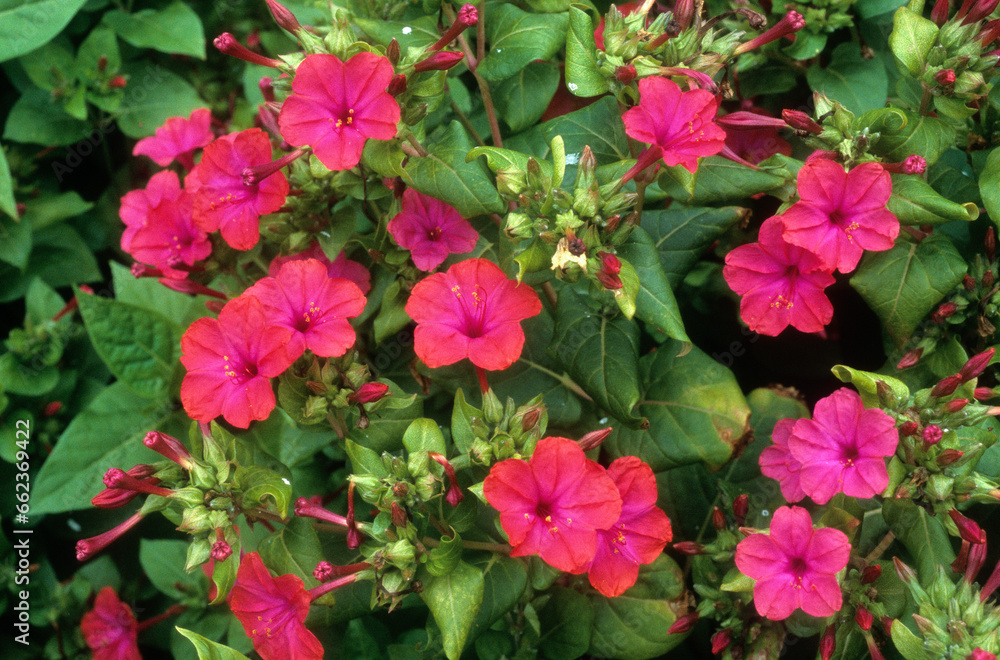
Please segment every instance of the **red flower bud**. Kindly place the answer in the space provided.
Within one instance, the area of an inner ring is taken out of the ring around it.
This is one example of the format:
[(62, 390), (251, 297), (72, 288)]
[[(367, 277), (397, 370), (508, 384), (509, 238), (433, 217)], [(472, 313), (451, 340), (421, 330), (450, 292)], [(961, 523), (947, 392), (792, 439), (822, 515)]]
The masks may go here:
[(991, 362), (995, 354), (995, 348), (992, 347), (974, 356), (967, 361), (959, 371), (959, 374), (964, 381), (970, 380), (979, 376)]
[(610, 435), (613, 430), (613, 427), (609, 427), (590, 432), (589, 432), (580, 438), (577, 443), (584, 451), (588, 451), (600, 446), (603, 441)]
[(692, 629), (700, 617), (699, 612), (695, 611), (678, 617), (668, 630), (668, 634), (677, 634), (686, 632)]
[(961, 459), (964, 455), (964, 452), (956, 449), (944, 449), (938, 456), (936, 460), (938, 465), (944, 467), (954, 463)]
[(734, 50), (733, 55), (739, 55), (786, 36), (791, 35), (800, 30), (806, 25), (805, 21), (801, 14), (793, 10), (790, 11), (773, 27), (757, 37), (749, 41), (739, 45)]
[(627, 85), (637, 78), (637, 72), (635, 67), (632, 63), (627, 65), (620, 66), (615, 69), (615, 78), (624, 85)]
[(820, 639), (819, 648), (820, 656), (821, 660), (830, 660), (832, 657), (836, 647), (836, 627), (833, 625), (829, 625), (824, 631)]
[(387, 88), (387, 92), (394, 97), (398, 96), (406, 91), (408, 86), (407, 79), (404, 74), (396, 74), (391, 79)]
[(956, 78), (954, 70), (950, 69), (943, 69), (934, 74), (934, 79), (939, 85), (944, 86), (954, 85)]
[(905, 437), (915, 435), (919, 429), (919, 424), (914, 421), (907, 421), (900, 425), (899, 429), (899, 433)]
[(265, 0), (271, 13), (279, 27), (293, 34), (302, 29), (302, 27), (292, 12), (275, 0)]
[(859, 606), (855, 615), (855, 621), (862, 630), (866, 631), (870, 631), (873, 621), (873, 616), (867, 609), (862, 606)]
[(453, 41), (469, 27), (475, 25), (478, 21), (478, 11), (474, 5), (466, 4), (461, 7), (456, 16), (455, 21), (441, 38), (429, 48), (435, 51), (439, 50)]
[(222, 562), (232, 555), (232, 549), (228, 542), (223, 540), (213, 543), (210, 554), (211, 558), (217, 562)]
[(861, 575), (861, 584), (870, 584), (876, 581), (880, 577), (882, 570), (881, 566), (877, 564), (871, 564), (864, 569)]
[(460, 52), (444, 51), (439, 51), (433, 53), (422, 61), (416, 63), (414, 67), (414, 72), (420, 72), (433, 70), (438, 71), (450, 69), (464, 58), (464, 54)]
[(147, 447), (176, 463), (188, 471), (193, 467), (192, 456), (186, 447), (177, 439), (157, 431), (151, 431), (143, 438), (143, 444)]
[(59, 413), (63, 406), (63, 403), (60, 401), (52, 401), (45, 406), (43, 410), (43, 416), (47, 417), (51, 417)]
[(942, 323), (944, 319), (951, 317), (957, 310), (957, 305), (952, 302), (946, 302), (939, 306), (937, 310), (932, 315), (932, 320), (937, 323)]
[(899, 361), (895, 367), (899, 370), (908, 368), (917, 364), (923, 353), (923, 347), (918, 347), (907, 352)]
[(713, 510), (711, 518), (713, 525), (717, 530), (721, 530), (726, 527), (726, 523), (725, 516), (721, 509), (716, 506)]
[(992, 388), (982, 387), (977, 387), (974, 391), (974, 398), (978, 401), (987, 401), (995, 396), (994, 390)]
[(966, 655), (966, 660), (997, 660), (997, 656), (982, 649), (977, 646), (967, 657)]
[(314, 578), (320, 582), (324, 582), (331, 578), (334, 572), (332, 564), (326, 561), (319, 561), (313, 572)]
[(116, 75), (108, 81), (108, 87), (112, 89), (119, 89), (124, 88), (127, 84), (127, 80), (124, 76), (120, 75)]
[(966, 407), (969, 403), (969, 399), (963, 399), (955, 399), (950, 401), (945, 404), (944, 409), (949, 413), (955, 413), (960, 411)]
[(909, 583), (916, 578), (916, 572), (897, 557), (893, 557), (894, 568), (899, 578), (905, 583)]
[(989, 261), (991, 262), (995, 259), (996, 253), (996, 235), (994, 227), (988, 227), (986, 233), (984, 240), (985, 253)]
[(939, 27), (943, 26), (948, 19), (948, 15), (950, 8), (950, 0), (936, 0), (930, 15), (931, 20)]
[(982, 284), (984, 288), (989, 289), (994, 284), (995, 278), (993, 272), (988, 270), (984, 274), (982, 278)]
[(349, 403), (359, 403), (364, 404), (377, 402), (389, 393), (389, 387), (386, 383), (370, 382), (364, 384), (348, 397)]
[(788, 126), (798, 131), (806, 133), (819, 134), (823, 132), (823, 127), (819, 124), (808, 114), (799, 110), (784, 109), (782, 112), (782, 118)]
[(217, 37), (213, 41), (214, 46), (222, 53), (252, 63), (273, 68), (278, 68), (283, 64), (281, 61), (263, 56), (253, 52), (238, 42), (232, 34), (228, 33), (223, 33)]
[(941, 439), (943, 435), (942, 429), (938, 426), (932, 424), (925, 427), (922, 433), (923, 441), (925, 448), (937, 444)]
[(731, 641), (731, 629), (725, 628), (716, 632), (711, 638), (711, 648), (713, 654), (718, 654), (728, 647)]
[(749, 500), (747, 494), (741, 494), (733, 501), (733, 511), (737, 527), (738, 526), (742, 526), (744, 523), (749, 510)]
[(953, 393), (963, 381), (961, 376), (957, 374), (945, 378), (938, 382), (932, 390), (930, 394), (933, 397), (940, 397), (947, 396)]
[(704, 547), (699, 543), (691, 541), (684, 541), (673, 544), (673, 548), (682, 554), (694, 556), (695, 555), (699, 555), (704, 553)]
[(391, 502), (390, 509), (391, 519), (394, 525), (398, 527), (406, 527), (408, 520), (407, 512), (396, 502)]
[(985, 543), (985, 533), (976, 522), (963, 515), (954, 509), (950, 509), (948, 513), (958, 530), (962, 539), (972, 544)]
[(453, 507), (458, 505), (464, 497), (458, 484), (454, 468), (444, 456), (436, 452), (428, 452), (429, 456), (443, 467), (447, 476), (449, 481), (449, 485), (445, 500)]
[(976, 283), (975, 279), (967, 274), (963, 276), (962, 284), (964, 288), (968, 291), (974, 290)]

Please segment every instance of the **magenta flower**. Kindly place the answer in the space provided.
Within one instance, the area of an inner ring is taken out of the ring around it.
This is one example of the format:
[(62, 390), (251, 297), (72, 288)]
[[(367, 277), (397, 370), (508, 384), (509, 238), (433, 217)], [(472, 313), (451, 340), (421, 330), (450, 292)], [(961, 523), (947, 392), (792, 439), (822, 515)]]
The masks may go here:
[(393, 69), (388, 59), (368, 52), (360, 52), (344, 63), (333, 54), (308, 54), (297, 69), (292, 84), (293, 93), (284, 101), (279, 116), (281, 134), (289, 144), (296, 146), (311, 146), (317, 158), (330, 170), (351, 169), (359, 163), (365, 141), (369, 138), (387, 140), (395, 137), (400, 115), (399, 105), (386, 89), (393, 75)]
[(228, 598), (230, 608), (252, 641), (254, 649), (265, 660), (279, 660), (290, 658), (301, 660), (323, 660), (324, 649), (318, 639), (304, 625), (312, 598), (299, 577), (292, 574), (272, 577), (256, 551), (244, 556), (237, 571), (236, 581)]
[(756, 581), (754, 588), (754, 604), (760, 615), (772, 620), (782, 620), (791, 615), (796, 608), (800, 608), (808, 614), (819, 617), (831, 616), (842, 607), (842, 594), (836, 574), (847, 565), (851, 546), (844, 532), (830, 528), (814, 529), (808, 511), (800, 507), (781, 507), (775, 511), (770, 528), (770, 534), (756, 533), (742, 540), (737, 546), (735, 560), (739, 570)]
[(213, 141), (214, 135), (211, 130), (211, 113), (206, 107), (193, 110), (189, 118), (175, 117), (167, 119), (164, 125), (156, 129), (154, 136), (144, 138), (138, 141), (133, 150), (133, 155), (147, 155), (158, 165), (166, 167), (176, 159), (189, 171), (194, 166), (193, 155), (195, 150), (206, 146)]
[(758, 459), (762, 474), (779, 481), (782, 494), (788, 502), (797, 502), (804, 498), (806, 494), (801, 488), (800, 477), (801, 465), (798, 460), (793, 457), (788, 447), (788, 439), (796, 419), (782, 419), (777, 422), (772, 433), (772, 445), (765, 448)]
[(92, 652), (94, 660), (142, 660), (137, 643), (138, 623), (130, 607), (121, 601), (113, 588), (105, 585), (100, 591), (95, 600), (93, 609), (84, 614), (80, 626), (86, 643)]
[(271, 145), (267, 134), (257, 127), (220, 137), (205, 148), (201, 162), (186, 177), (186, 187), (194, 194), (194, 220), (204, 230), (210, 232), (220, 229), (223, 239), (236, 250), (249, 250), (259, 241), (259, 217), (274, 212), (283, 207), (289, 188), (285, 175), (279, 172), (249, 186), (244, 180), (244, 170), (271, 162)]
[[(714, 122), (719, 106), (719, 98), (704, 89), (684, 91), (670, 79), (661, 77), (642, 78), (638, 84), (640, 95), (640, 103), (624, 113), (623, 118), (627, 135), (639, 141), (653, 145), (645, 161), (641, 155), (637, 167), (645, 162), (643, 169), (661, 157), (667, 166), (681, 165), (692, 172), (696, 171), (699, 157), (710, 156), (718, 153), (724, 148), (726, 135), (724, 130)], [(661, 155), (655, 156), (657, 148)]]
[(342, 356), (355, 343), (355, 331), (346, 319), (357, 316), (363, 311), (366, 300), (357, 285), (346, 279), (328, 277), (328, 267), (316, 259), (292, 261), (281, 266), (276, 277), (262, 278), (242, 295), (256, 297), (263, 306), (269, 325), (288, 329), (292, 335), (287, 347), (289, 359), (297, 359), (307, 347), (316, 355), (324, 357)]
[(801, 419), (795, 422), (788, 440), (789, 452), (801, 464), (800, 481), (802, 490), (818, 504), (826, 504), (838, 491), (855, 498), (869, 498), (883, 491), (888, 484), (888, 474), (884, 458), (894, 455), (898, 442), (898, 433), (893, 419), (882, 410), (865, 408), (859, 395), (853, 390), (842, 388), (815, 403), (813, 420)]
[(212, 248), (206, 233), (196, 226), (193, 220), (193, 200), (191, 195), (180, 187), (179, 179), (174, 172), (166, 170), (154, 174), (145, 189), (131, 191), (122, 196), (119, 214), (126, 227), (121, 239), (121, 248), (139, 262), (158, 267), (167, 277), (186, 278), (187, 272), (174, 268), (180, 264), (190, 265), (209, 256)]
[(596, 553), (588, 569), (590, 584), (607, 597), (618, 597), (636, 582), (640, 564), (651, 564), (661, 553), (672, 537), (671, 523), (665, 513), (656, 507), (657, 487), (654, 473), (648, 464), (633, 456), (627, 456), (614, 460), (606, 472), (616, 485), (622, 500), (622, 509), (619, 519), (608, 530), (597, 530)]
[(776, 218), (770, 218), (760, 227), (758, 243), (739, 246), (726, 255), (723, 275), (728, 285), (741, 297), (740, 314), (751, 330), (774, 337), (790, 325), (804, 332), (819, 332), (832, 319), (833, 307), (823, 290), (835, 281), (831, 271), (820, 268), (822, 264), (816, 256), (808, 251), (785, 242), (782, 235), (782, 226)]
[(261, 302), (255, 296), (243, 295), (227, 303), (220, 312), (218, 319), (208, 318), (199, 319), (190, 326), (181, 339), (182, 361), (187, 370), (181, 386), (181, 400), (185, 410), (193, 420), (208, 422), (221, 414), (230, 424), (247, 429), (251, 421), (266, 419), (276, 404), (270, 379), (283, 373), (295, 359), (287, 354), (286, 345), (291, 341), (291, 333), (287, 328), (276, 325), (266, 312)]
[(487, 370), (504, 370), (519, 358), (525, 337), (519, 322), (541, 312), (542, 306), (537, 294), (528, 285), (509, 279), (499, 267), (485, 259), (468, 259), (452, 266), (445, 272), (432, 274), (415, 285), (404, 310), (417, 324), (414, 334), (414, 349), (418, 357), (431, 368), (446, 366), (467, 358), (477, 367)]
[(388, 224), (388, 231), (400, 246), (411, 251), (414, 264), (421, 270), (431, 272), (444, 261), (448, 254), (460, 254), (472, 251), (478, 239), (478, 233), (454, 208), (442, 201), (408, 188), (403, 193), (400, 212)]
[(576, 574), (584, 572), (596, 554), (597, 530), (610, 528), (620, 517), (623, 504), (618, 489), (603, 467), (588, 459), (581, 448), (571, 440), (555, 436), (540, 439), (530, 460), (508, 459), (493, 466), (483, 485), (483, 493), (488, 502), (500, 512), (500, 522), (513, 548), (510, 556), (540, 555), (543, 560), (560, 570)]
[(366, 296), (371, 289), (371, 272), (363, 265), (347, 258), (344, 252), (340, 252), (336, 258), (331, 262), (321, 247), (317, 242), (313, 242), (307, 249), (300, 253), (287, 256), (274, 258), (269, 266), (269, 275), (274, 278), (278, 273), (282, 265), (291, 261), (300, 261), (308, 259), (315, 259), (327, 266), (327, 275), (331, 278), (340, 278), (347, 279), (355, 283)]
[(864, 163), (846, 173), (841, 165), (825, 158), (815, 157), (809, 159), (798, 173), (797, 186), (800, 201), (794, 204), (780, 216), (786, 241), (816, 254), (825, 268), (847, 273), (855, 268), (864, 250), (880, 251), (890, 249), (899, 232), (899, 221), (886, 207), (892, 192), (891, 176), (877, 163)]

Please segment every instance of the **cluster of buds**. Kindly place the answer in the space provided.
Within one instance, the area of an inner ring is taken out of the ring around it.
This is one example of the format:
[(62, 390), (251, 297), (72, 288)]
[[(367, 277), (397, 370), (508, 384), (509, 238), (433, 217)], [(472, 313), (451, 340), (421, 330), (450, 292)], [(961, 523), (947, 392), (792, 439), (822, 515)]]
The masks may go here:
[[(367, 428), (370, 420), (369, 415), (384, 406), (392, 403), (388, 385), (370, 380), (369, 368), (357, 359), (357, 352), (350, 352), (339, 358), (322, 359), (314, 357), (304, 370), (290, 369), (280, 376), (278, 394), (281, 406), (300, 424), (331, 424), (341, 437), (346, 436), (348, 412), (352, 410), (350, 419), (357, 428)], [(409, 405), (412, 397), (401, 401), (402, 405)]]
[(806, 24), (806, 29), (815, 34), (828, 33), (844, 27), (850, 27), (853, 23), (854, 19), (849, 10), (853, 2), (849, 0), (811, 0), (807, 2), (797, 2), (792, 6), (804, 17)]
[(548, 421), (548, 414), (540, 394), (518, 408), (510, 397), (504, 405), (490, 388), (483, 395), (482, 409), (474, 407), (466, 401), (461, 390), (456, 394), (455, 415), (461, 417), (461, 436), (454, 439), (460, 447), (467, 447), (471, 462), (486, 466), (510, 458), (518, 458), (531, 455), (537, 442), (544, 435)]

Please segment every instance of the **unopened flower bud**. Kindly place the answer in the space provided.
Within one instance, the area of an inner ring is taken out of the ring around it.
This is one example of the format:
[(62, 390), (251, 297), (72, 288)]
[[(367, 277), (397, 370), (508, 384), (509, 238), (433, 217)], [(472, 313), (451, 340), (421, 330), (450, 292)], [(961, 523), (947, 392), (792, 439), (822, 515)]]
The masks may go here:
[(932, 320), (937, 323), (942, 323), (944, 319), (950, 318), (957, 310), (957, 305), (952, 302), (947, 302), (940, 305), (936, 311), (932, 315)]
[(983, 287), (987, 289), (991, 288), (994, 283), (995, 279), (993, 272), (988, 269), (984, 274), (982, 278), (982, 283)]
[(63, 403), (60, 401), (53, 401), (45, 405), (42, 413), (44, 417), (51, 417), (59, 413), (63, 406)]
[(873, 621), (873, 616), (864, 606), (859, 606), (856, 611), (855, 617), (855, 621), (862, 630), (866, 631), (870, 631)]
[(233, 552), (229, 543), (224, 540), (220, 540), (215, 542), (212, 547), (210, 557), (217, 562), (223, 562), (231, 556)]
[(930, 15), (931, 20), (939, 27), (943, 26), (947, 21), (950, 8), (950, 0), (936, 0)]
[(911, 583), (916, 577), (915, 571), (897, 557), (893, 557), (894, 568), (899, 578), (906, 583)]
[(458, 505), (464, 497), (458, 484), (456, 474), (454, 468), (444, 456), (436, 452), (428, 452), (429, 457), (439, 463), (444, 469), (449, 481), (449, 485), (446, 495), (446, 501), (453, 507)]
[(699, 555), (704, 553), (704, 547), (699, 543), (691, 541), (684, 541), (673, 544), (673, 548), (682, 554), (694, 556), (695, 555)]
[(711, 638), (711, 645), (712, 653), (716, 655), (719, 654), (728, 647), (731, 641), (731, 630), (727, 628), (723, 628), (715, 633)]
[(387, 88), (387, 92), (392, 96), (396, 97), (406, 92), (408, 86), (407, 77), (403, 74), (395, 74), (391, 79)]
[(944, 407), (948, 413), (955, 413), (960, 411), (966, 407), (969, 403), (969, 399), (955, 399), (947, 402)]
[(940, 427), (932, 424), (925, 427), (922, 433), (922, 437), (925, 447), (933, 446), (941, 440), (943, 433)]
[(151, 431), (143, 438), (143, 444), (147, 447), (176, 463), (188, 471), (193, 467), (192, 456), (186, 447), (177, 439), (157, 431)]
[(900, 359), (896, 366), (898, 370), (909, 368), (917, 364), (923, 353), (923, 346), (910, 350)]
[(627, 85), (633, 81), (637, 76), (636, 67), (632, 64), (622, 66), (618, 66), (615, 70), (614, 75), (617, 80), (624, 85)]
[(984, 240), (985, 253), (988, 259), (991, 263), (994, 261), (996, 254), (996, 234), (993, 227), (988, 227), (986, 233)]
[(882, 569), (880, 565), (876, 564), (871, 564), (864, 569), (861, 574), (860, 580), (862, 584), (870, 584), (876, 581), (881, 575)]
[(914, 435), (918, 432), (919, 428), (919, 424), (914, 421), (907, 421), (900, 425), (899, 430), (900, 434), (905, 437)]
[(740, 494), (734, 501), (732, 507), (736, 524), (738, 526), (743, 526), (747, 515), (749, 511), (749, 497), (745, 494)]
[(959, 371), (959, 374), (964, 381), (970, 380), (979, 376), (991, 362), (995, 354), (995, 348), (991, 347), (985, 351), (975, 355), (967, 361)]
[(432, 50), (437, 51), (444, 47), (453, 41), (469, 27), (475, 25), (478, 21), (478, 10), (473, 4), (466, 4), (461, 7), (456, 16), (455, 21), (441, 38), (429, 48)]
[(590, 432), (589, 432), (580, 438), (577, 443), (584, 451), (588, 451), (597, 447), (610, 435), (613, 430), (613, 427), (609, 427)]
[(390, 508), (391, 517), (393, 524), (397, 527), (406, 527), (408, 520), (407, 512), (396, 502), (392, 502)]
[(832, 657), (836, 647), (836, 627), (833, 625), (829, 625), (824, 631), (820, 639), (819, 650), (821, 660), (830, 660)]
[(986, 651), (981, 648), (977, 647), (968, 655), (967, 655), (965, 660), (997, 660), (997, 656), (994, 654)]
[(967, 274), (963, 276), (962, 284), (966, 291), (971, 291), (975, 289), (976, 283), (975, 279)]
[(974, 398), (978, 401), (987, 401), (995, 396), (994, 390), (992, 388), (982, 387), (977, 387), (974, 391)]
[(425, 59), (418, 62), (414, 65), (414, 71), (416, 72), (448, 70), (457, 64), (464, 58), (464, 54), (460, 52), (444, 51), (439, 51), (433, 53)]
[(524, 414), (521, 420), (521, 429), (525, 432), (529, 432), (537, 426), (541, 417), (541, 409), (536, 407), (531, 409)]
[(964, 455), (964, 452), (956, 449), (944, 449), (938, 456), (936, 460), (938, 465), (944, 467), (954, 463), (961, 459)]
[(294, 34), (301, 30), (302, 28), (295, 16), (285, 7), (275, 0), (265, 0), (272, 15), (279, 26), (290, 33)]
[(962, 539), (972, 544), (985, 542), (985, 534), (979, 525), (953, 508), (948, 511), (950, 517), (957, 527)]
[(713, 510), (711, 519), (714, 527), (718, 530), (722, 530), (726, 527), (726, 523), (725, 516), (721, 509), (716, 506)]
[(281, 61), (263, 56), (253, 52), (238, 42), (232, 34), (228, 33), (223, 33), (217, 37), (213, 41), (214, 46), (222, 53), (248, 62), (272, 68), (277, 68), (283, 65)]
[(700, 617), (699, 612), (695, 611), (678, 617), (668, 630), (668, 634), (677, 634), (686, 632), (692, 629)]
[(944, 86), (954, 85), (956, 78), (954, 70), (950, 69), (943, 69), (934, 74), (934, 79), (939, 85)]
[(313, 573), (314, 578), (320, 582), (324, 582), (331, 578), (334, 572), (332, 564), (326, 561), (321, 561), (317, 563)]
[(793, 34), (805, 27), (805, 21), (801, 14), (793, 10), (790, 11), (773, 27), (757, 37), (736, 47), (733, 52), (734, 56), (744, 53), (786, 36)]
[(819, 134), (823, 132), (823, 127), (811, 118), (809, 114), (798, 110), (784, 109), (782, 112), (782, 118), (789, 127), (801, 132), (815, 134)]
[(359, 403), (363, 404), (372, 403), (379, 401), (389, 393), (389, 385), (377, 382), (364, 383), (357, 391), (347, 397), (350, 403)]
[(108, 87), (112, 89), (120, 89), (126, 87), (127, 83), (127, 79), (123, 76), (119, 74), (111, 78), (108, 82)]
[(932, 390), (930, 394), (931, 397), (937, 397), (937, 398), (951, 395), (963, 381), (961, 376), (957, 374), (947, 377), (938, 382)]
[(107, 68), (108, 63), (108, 59), (106, 55), (102, 55), (98, 58), (97, 65), (97, 71), (102, 74)]

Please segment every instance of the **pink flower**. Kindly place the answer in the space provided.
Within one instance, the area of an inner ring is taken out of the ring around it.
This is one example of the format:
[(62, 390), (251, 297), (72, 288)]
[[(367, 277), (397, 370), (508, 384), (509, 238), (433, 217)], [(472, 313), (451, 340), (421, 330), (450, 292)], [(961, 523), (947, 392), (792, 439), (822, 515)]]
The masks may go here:
[(640, 564), (651, 564), (661, 553), (672, 537), (671, 523), (665, 513), (655, 506), (657, 498), (657, 487), (655, 477), (649, 465), (632, 455), (616, 459), (607, 469), (607, 474), (615, 483), (622, 501), (622, 509), (619, 519), (608, 530), (597, 530), (596, 553), (588, 569), (590, 584), (607, 597), (618, 597), (636, 582)]
[(403, 193), (400, 212), (388, 224), (388, 231), (400, 246), (411, 251), (414, 264), (422, 271), (432, 271), (444, 261), (448, 254), (460, 254), (472, 251), (478, 239), (478, 233), (454, 208), (442, 201), (408, 188)]
[(193, 221), (193, 200), (191, 195), (180, 187), (179, 179), (174, 172), (166, 170), (154, 174), (145, 189), (131, 191), (122, 197), (119, 214), (126, 227), (121, 239), (121, 248), (139, 262), (151, 265), (161, 269), (164, 275), (177, 278), (186, 277), (187, 272), (173, 268), (179, 264), (191, 265), (209, 256), (212, 248), (207, 236)]
[(758, 243), (743, 245), (732, 250), (726, 255), (723, 275), (728, 285), (741, 297), (740, 314), (751, 330), (774, 337), (790, 325), (804, 332), (819, 332), (832, 319), (833, 307), (823, 290), (835, 281), (831, 271), (822, 269), (820, 260), (811, 252), (784, 242), (781, 222), (771, 217), (760, 227)]
[(417, 324), (414, 335), (416, 355), (431, 368), (446, 366), (468, 357), (475, 366), (488, 370), (506, 369), (519, 358), (524, 341), (524, 334), (519, 321), (541, 313), (542, 306), (537, 294), (530, 286), (507, 278), (501, 269), (487, 259), (468, 259), (452, 266), (444, 273), (436, 273), (416, 283), (404, 310)]
[(218, 319), (208, 318), (199, 319), (190, 326), (181, 339), (182, 361), (187, 370), (181, 386), (181, 401), (191, 419), (208, 422), (221, 414), (230, 423), (240, 428), (247, 428), (252, 420), (265, 420), (275, 405), (275, 399), (269, 379), (283, 373), (295, 359), (287, 355), (286, 346), (291, 341), (291, 333), (287, 328), (276, 325), (255, 296), (243, 295), (227, 303), (220, 312)]
[(265, 660), (282, 660), (290, 657), (299, 660), (322, 660), (324, 650), (318, 639), (304, 625), (312, 598), (297, 575), (290, 574), (273, 578), (256, 551), (243, 556), (238, 570), (235, 584), (228, 598), (230, 608), (252, 641), (254, 649)]
[(289, 188), (285, 175), (279, 172), (251, 185), (245, 185), (244, 170), (271, 162), (271, 145), (267, 134), (257, 127), (237, 133), (222, 136), (206, 147), (201, 161), (186, 177), (186, 186), (194, 195), (194, 220), (204, 230), (210, 232), (221, 228), (222, 237), (232, 247), (239, 250), (248, 250), (256, 244), (259, 238), (259, 216), (275, 212), (284, 204)]
[(883, 491), (888, 484), (888, 474), (884, 458), (894, 454), (898, 441), (894, 420), (880, 409), (865, 409), (860, 396), (852, 390), (843, 387), (816, 403), (813, 420), (801, 419), (795, 422), (787, 442), (791, 456), (801, 463), (800, 480), (802, 490), (818, 504), (826, 504), (838, 491), (852, 497), (869, 498)]
[(194, 109), (188, 119), (174, 117), (167, 119), (164, 125), (156, 129), (154, 136), (143, 138), (134, 146), (133, 155), (146, 155), (159, 165), (165, 167), (176, 159), (189, 171), (194, 165), (193, 154), (196, 149), (204, 147), (213, 141), (214, 137), (210, 127), (211, 121), (211, 112), (206, 108)]
[[(623, 118), (627, 135), (639, 141), (652, 144), (651, 152), (661, 151), (658, 157), (646, 156), (650, 160), (645, 166), (652, 164), (661, 156), (666, 165), (674, 166), (679, 164), (694, 173), (698, 166), (698, 158), (719, 153), (724, 147), (726, 135), (724, 130), (713, 122), (719, 107), (719, 98), (704, 89), (682, 91), (679, 86), (668, 78), (651, 77), (641, 79), (638, 84), (640, 95), (640, 103), (624, 113)], [(641, 155), (638, 165), (644, 164), (644, 159)]]
[(814, 529), (808, 511), (799, 507), (781, 507), (775, 511), (770, 528), (770, 534), (756, 533), (742, 540), (737, 546), (735, 560), (738, 570), (757, 581), (754, 587), (754, 604), (759, 614), (771, 620), (783, 620), (799, 607), (808, 614), (819, 617), (831, 616), (842, 607), (842, 595), (836, 574), (846, 566), (851, 549), (845, 533), (831, 528)]
[(105, 585), (100, 591), (95, 600), (93, 609), (85, 613), (81, 621), (81, 629), (86, 643), (93, 653), (94, 660), (142, 660), (137, 643), (138, 623), (130, 607), (121, 601), (113, 588)]
[(316, 156), (329, 170), (346, 170), (359, 164), (365, 141), (369, 138), (387, 140), (395, 137), (400, 115), (399, 105), (386, 89), (393, 75), (393, 69), (388, 59), (368, 52), (360, 52), (345, 62), (330, 54), (307, 55), (297, 69), (292, 85), (293, 92), (283, 104), (279, 117), (281, 135), (293, 146), (311, 146)]
[(493, 466), (483, 485), (483, 493), (488, 502), (500, 512), (500, 522), (513, 548), (511, 556), (540, 555), (542, 559), (559, 570), (577, 574), (586, 570), (596, 552), (597, 530), (610, 528), (619, 518), (622, 508), (622, 501), (615, 483), (601, 466), (588, 459), (576, 443), (565, 438), (548, 437), (540, 440), (530, 460), (508, 459)]
[(360, 288), (362, 293), (367, 295), (371, 288), (371, 273), (367, 268), (358, 262), (347, 259), (345, 252), (340, 252), (333, 262), (329, 260), (319, 243), (313, 242), (307, 249), (300, 253), (287, 256), (274, 258), (269, 266), (269, 275), (274, 278), (278, 273), (282, 265), (291, 261), (300, 261), (308, 259), (314, 259), (318, 260), (327, 266), (327, 273), (329, 277), (347, 279), (353, 282)]
[(772, 445), (763, 450), (759, 458), (759, 463), (762, 474), (779, 481), (782, 494), (788, 502), (797, 502), (805, 497), (805, 492), (801, 489), (800, 476), (801, 464), (791, 454), (788, 447), (788, 439), (796, 419), (782, 419), (776, 423), (772, 433)]
[(307, 347), (315, 354), (322, 357), (335, 357), (343, 355), (354, 343), (356, 338), (354, 330), (346, 319), (357, 316), (364, 310), (365, 298), (355, 283), (345, 279), (328, 277), (328, 267), (316, 259), (292, 261), (281, 266), (277, 277), (262, 278), (242, 295), (255, 297), (262, 303), (269, 325), (288, 329), (292, 335), (287, 347), (289, 359), (297, 359)]
[(899, 232), (899, 221), (886, 207), (892, 191), (891, 177), (878, 163), (864, 163), (846, 173), (841, 165), (825, 158), (815, 157), (808, 160), (798, 173), (797, 184), (800, 201), (794, 204), (780, 216), (786, 241), (816, 254), (825, 268), (847, 273), (855, 268), (864, 250), (882, 251), (891, 248)]

